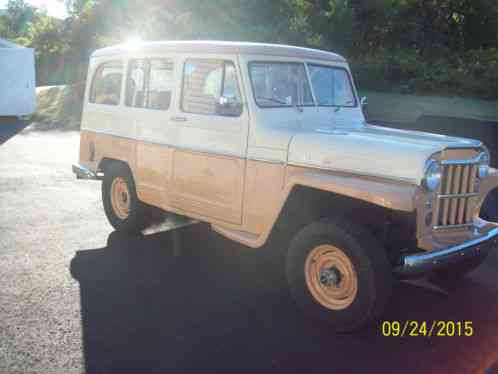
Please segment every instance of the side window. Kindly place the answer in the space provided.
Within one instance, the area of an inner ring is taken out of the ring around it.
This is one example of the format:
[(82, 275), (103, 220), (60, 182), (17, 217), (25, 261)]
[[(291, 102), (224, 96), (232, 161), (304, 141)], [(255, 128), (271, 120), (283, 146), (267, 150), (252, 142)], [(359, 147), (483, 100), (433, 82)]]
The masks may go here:
[(187, 60), (184, 67), (182, 98), (182, 110), (186, 112), (200, 114), (215, 114), (229, 116), (239, 116), (242, 112), (242, 107), (237, 79), (235, 66), (232, 62), (219, 60)]
[(133, 107), (142, 108), (145, 106), (146, 92), (146, 77), (148, 70), (148, 62), (144, 60), (130, 60), (129, 64), (127, 80), (126, 99), (126, 105)]
[(90, 102), (92, 103), (110, 105), (119, 105), (120, 100), (123, 65), (121, 61), (112, 61), (100, 65), (94, 75), (90, 95)]
[(164, 59), (153, 59), (149, 60), (141, 59), (139, 60), (131, 60), (129, 64), (128, 73), (126, 97), (126, 105), (131, 107), (161, 110), (165, 110), (169, 109), (171, 101), (173, 80), (173, 64), (170, 60)]
[(173, 64), (170, 60), (162, 59), (152, 59), (150, 62), (150, 72), (148, 90), (148, 95), (147, 108), (161, 110), (165, 110), (169, 109), (172, 95), (173, 79)]

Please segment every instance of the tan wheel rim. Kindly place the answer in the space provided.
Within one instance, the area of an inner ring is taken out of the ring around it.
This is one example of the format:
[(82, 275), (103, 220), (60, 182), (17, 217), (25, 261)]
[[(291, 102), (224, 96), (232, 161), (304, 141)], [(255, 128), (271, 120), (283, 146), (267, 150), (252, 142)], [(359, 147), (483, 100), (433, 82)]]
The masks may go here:
[(351, 261), (342, 250), (328, 244), (315, 247), (308, 255), (305, 264), (305, 275), (307, 286), (315, 300), (323, 306), (332, 310), (339, 310), (347, 308), (354, 300), (357, 294), (358, 286), (357, 274)]
[(116, 177), (113, 181), (111, 185), (111, 202), (114, 213), (121, 219), (123, 220), (127, 218), (129, 214), (131, 204), (129, 191), (128, 186), (125, 180), (121, 177)]

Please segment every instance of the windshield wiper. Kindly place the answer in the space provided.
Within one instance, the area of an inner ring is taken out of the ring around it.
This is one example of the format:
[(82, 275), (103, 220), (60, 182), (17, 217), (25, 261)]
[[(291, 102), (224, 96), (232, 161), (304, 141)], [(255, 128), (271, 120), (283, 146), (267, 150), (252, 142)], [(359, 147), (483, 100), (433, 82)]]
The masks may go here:
[(259, 100), (261, 99), (273, 102), (275, 102), (282, 105), (291, 106), (286, 102), (277, 98), (271, 97), (256, 97), (257, 100)]

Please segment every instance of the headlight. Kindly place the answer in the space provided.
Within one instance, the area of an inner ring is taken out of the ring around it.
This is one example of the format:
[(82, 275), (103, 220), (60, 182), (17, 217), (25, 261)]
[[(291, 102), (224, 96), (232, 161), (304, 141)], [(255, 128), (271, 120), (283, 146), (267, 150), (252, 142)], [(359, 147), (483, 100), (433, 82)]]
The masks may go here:
[(436, 161), (431, 159), (427, 162), (425, 172), (424, 183), (427, 188), (431, 191), (434, 191), (439, 185), (441, 181), (441, 169), (439, 163)]
[(483, 152), (479, 155), (478, 176), (481, 179), (486, 178), (489, 174), (489, 156), (487, 152)]

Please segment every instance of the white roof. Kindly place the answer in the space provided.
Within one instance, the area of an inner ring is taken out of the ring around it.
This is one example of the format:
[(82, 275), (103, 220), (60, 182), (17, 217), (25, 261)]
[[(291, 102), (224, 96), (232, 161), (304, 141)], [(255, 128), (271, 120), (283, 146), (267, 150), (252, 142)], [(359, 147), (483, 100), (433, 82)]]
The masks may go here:
[(156, 42), (143, 42), (128, 44), (122, 44), (97, 50), (92, 55), (93, 57), (125, 54), (132, 51), (161, 52), (180, 52), (211, 53), (244, 54), (261, 55), (293, 57), (344, 62), (345, 58), (338, 54), (322, 50), (285, 45), (260, 43), (244, 42), (208, 41), (158, 41)]

